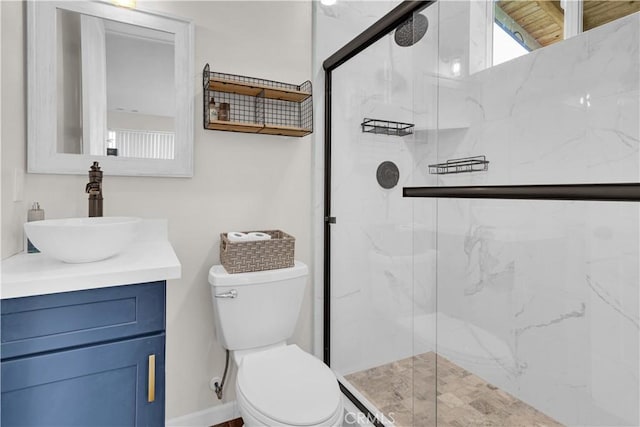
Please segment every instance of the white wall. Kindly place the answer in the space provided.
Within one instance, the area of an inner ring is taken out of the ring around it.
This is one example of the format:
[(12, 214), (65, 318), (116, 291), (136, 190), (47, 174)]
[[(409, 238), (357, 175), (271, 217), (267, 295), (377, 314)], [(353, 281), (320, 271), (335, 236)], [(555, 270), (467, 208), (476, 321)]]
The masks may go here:
[[(310, 199), (311, 137), (291, 138), (203, 130), (201, 120), (201, 69), (207, 61), (215, 70), (289, 82), (299, 83), (311, 78), (311, 4), (306, 2), (201, 2), (177, 1), (155, 2), (139, 1), (138, 6), (193, 19), (195, 24), (195, 94), (195, 176), (190, 179), (111, 177), (106, 169), (104, 179), (105, 215), (134, 215), (146, 218), (169, 218), (170, 239), (183, 266), (183, 279), (169, 281), (167, 289), (167, 419), (204, 409), (219, 403), (207, 386), (212, 375), (221, 375), (224, 367), (224, 351), (214, 337), (213, 314), (207, 276), (209, 267), (219, 261), (219, 233), (231, 230), (281, 228), (296, 236), (296, 258), (310, 264)], [(49, 218), (87, 215), (87, 200), (84, 189), (87, 176), (26, 175), (24, 202), (12, 203), (14, 167), (25, 169), (26, 145), (24, 39), (24, 12), (22, 3), (2, 1), (2, 257), (5, 258), (23, 249), (21, 226), (26, 217), (27, 203), (38, 200)], [(310, 283), (293, 341), (311, 352), (312, 308)], [(228, 381), (224, 401), (234, 400), (234, 381)]]

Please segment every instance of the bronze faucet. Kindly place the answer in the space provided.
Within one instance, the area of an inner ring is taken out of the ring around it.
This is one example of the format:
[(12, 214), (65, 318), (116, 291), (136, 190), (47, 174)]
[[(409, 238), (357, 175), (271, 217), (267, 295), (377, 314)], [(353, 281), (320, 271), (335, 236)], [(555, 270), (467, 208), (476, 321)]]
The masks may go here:
[(103, 207), (102, 184), (103, 173), (100, 169), (99, 163), (95, 160), (89, 171), (89, 183), (86, 185), (85, 192), (89, 194), (89, 217), (103, 217)]

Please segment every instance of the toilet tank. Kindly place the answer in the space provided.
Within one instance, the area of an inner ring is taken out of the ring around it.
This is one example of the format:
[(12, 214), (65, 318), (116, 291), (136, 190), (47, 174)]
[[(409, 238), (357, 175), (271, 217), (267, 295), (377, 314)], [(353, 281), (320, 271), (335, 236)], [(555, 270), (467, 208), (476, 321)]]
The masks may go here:
[(294, 266), (289, 268), (246, 273), (228, 274), (222, 265), (213, 266), (210, 270), (209, 274), (218, 338), (224, 347), (230, 350), (245, 350), (284, 342), (293, 334), (300, 311), (308, 274), (308, 266), (296, 260)]

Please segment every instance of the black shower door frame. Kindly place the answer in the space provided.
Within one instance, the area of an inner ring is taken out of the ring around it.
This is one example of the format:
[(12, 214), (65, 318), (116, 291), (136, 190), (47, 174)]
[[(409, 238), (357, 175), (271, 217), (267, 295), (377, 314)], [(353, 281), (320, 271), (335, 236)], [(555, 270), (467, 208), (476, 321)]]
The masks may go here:
[[(411, 18), (413, 14), (434, 4), (438, 0), (422, 1), (406, 0), (325, 60), (322, 65), (325, 72), (324, 147), (324, 262), (323, 273), (324, 277), (323, 300), (323, 362), (330, 367), (331, 350), (330, 345), (331, 331), (330, 327), (331, 291), (331, 224), (337, 223), (331, 212), (331, 178), (332, 164), (331, 160), (332, 134), (332, 72)], [(626, 202), (640, 202), (640, 183), (625, 183), (561, 184), (535, 185), (454, 186), (403, 187), (403, 197), (436, 198), (506, 199), (521, 200), (605, 201)], [(339, 381), (340, 389), (359, 410), (363, 412), (376, 427), (384, 427), (383, 423)]]

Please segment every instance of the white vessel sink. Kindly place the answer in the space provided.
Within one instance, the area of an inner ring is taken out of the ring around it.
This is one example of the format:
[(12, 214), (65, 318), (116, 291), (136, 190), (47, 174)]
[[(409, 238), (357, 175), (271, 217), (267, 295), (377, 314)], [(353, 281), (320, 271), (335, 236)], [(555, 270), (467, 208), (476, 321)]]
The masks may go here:
[(37, 221), (25, 223), (24, 228), (29, 239), (42, 253), (50, 257), (69, 263), (84, 263), (102, 260), (113, 256), (123, 251), (135, 238), (137, 226), (142, 219), (134, 217), (93, 217), (91, 218), (72, 218)]

